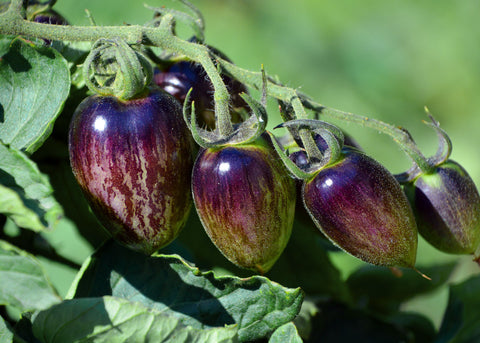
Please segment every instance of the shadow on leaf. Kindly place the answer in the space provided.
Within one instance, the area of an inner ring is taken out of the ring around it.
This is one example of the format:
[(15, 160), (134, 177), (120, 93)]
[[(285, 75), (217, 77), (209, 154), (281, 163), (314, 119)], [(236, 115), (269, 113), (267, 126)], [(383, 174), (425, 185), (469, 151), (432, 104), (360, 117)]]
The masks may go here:
[[(174, 257), (163, 256), (162, 258), (146, 256), (109, 241), (93, 255), (91, 262), (78, 284), (74, 298), (91, 297), (110, 295), (142, 303), (148, 307), (161, 311), (171, 311), (188, 321), (188, 324), (198, 328), (215, 327), (236, 323), (234, 319), (225, 309), (214, 294), (193, 283), (196, 276), (192, 272), (191, 267), (187, 267), (178, 259)], [(210, 282), (212, 289), (221, 291), (226, 286), (214, 278), (212, 273), (212, 277), (196, 281)]]
[(12, 71), (17, 73), (30, 71), (29, 70), (33, 67), (32, 66), (28, 61), (18, 50), (14, 49), (9, 49), (9, 50), (6, 54), (2, 56), (2, 59), (8, 64)]

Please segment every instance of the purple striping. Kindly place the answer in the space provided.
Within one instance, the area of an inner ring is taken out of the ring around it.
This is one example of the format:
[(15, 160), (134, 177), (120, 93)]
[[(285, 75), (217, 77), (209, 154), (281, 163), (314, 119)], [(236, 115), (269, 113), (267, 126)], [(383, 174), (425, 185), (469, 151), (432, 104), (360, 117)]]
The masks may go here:
[(197, 158), (194, 168), (192, 183), (195, 205), (207, 233), (218, 248), (228, 259), (240, 266), (261, 271), (268, 270), (284, 249), (292, 228), (295, 203), (294, 182), (268, 145), (245, 145), (203, 150)]
[(147, 98), (122, 102), (113, 97), (101, 97), (95, 96), (88, 98), (80, 105), (72, 122), (70, 136), (70, 148), (72, 168), (94, 212), (105, 227), (121, 242), (128, 245), (150, 253), (173, 240), (186, 219), (190, 205), (189, 183), (192, 164), (192, 146), (188, 130), (181, 117), (178, 102), (164, 92), (153, 92)]

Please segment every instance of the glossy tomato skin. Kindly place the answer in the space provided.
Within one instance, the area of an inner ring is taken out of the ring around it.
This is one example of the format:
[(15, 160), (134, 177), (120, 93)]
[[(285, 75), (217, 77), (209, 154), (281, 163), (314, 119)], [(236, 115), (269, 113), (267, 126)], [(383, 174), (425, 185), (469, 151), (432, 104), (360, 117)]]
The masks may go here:
[(73, 116), (69, 133), (69, 145), (70, 159), (73, 172), (96, 216), (117, 241), (135, 250), (150, 254), (171, 242), (178, 234), (186, 221), (191, 205), (190, 178), (193, 161), (191, 136), (183, 120), (180, 105), (172, 96), (160, 90), (151, 90), (147, 96), (135, 100), (122, 101), (112, 96), (90, 96), (79, 105)]
[(407, 267), (413, 267), (415, 263), (417, 244), (417, 230), (412, 210), (400, 186), (393, 176), (381, 165), (373, 159), (355, 149), (344, 149), (342, 158), (336, 163), (321, 170), (310, 180), (304, 183), (303, 192), (303, 198), (305, 206), (318, 228), (335, 244), (350, 254), (367, 262), (377, 265)]
[[(214, 99), (213, 100), (214, 88), (202, 66), (199, 64), (187, 61), (181, 61), (172, 65), (166, 70), (162, 71), (156, 70), (154, 77), (154, 81), (158, 86), (174, 96), (183, 104), (189, 90), (192, 88), (191, 99), (194, 103), (200, 126), (205, 126), (211, 129), (215, 128)], [(235, 111), (235, 109), (248, 107), (239, 94), (246, 93), (248, 89), (241, 83), (225, 75), (221, 76), (231, 96), (232, 114), (232, 121), (239, 122), (241, 118)]]
[[(36, 14), (34, 18), (33, 19), (34, 22), (55, 25), (69, 25), (68, 21), (61, 15), (53, 9), (50, 9), (37, 14)], [(44, 42), (48, 45), (49, 45), (53, 42), (52, 41), (44, 38)]]
[[(296, 219), (304, 225), (313, 228), (317, 233), (321, 233), (313, 222), (311, 217), (306, 210), (303, 203), (302, 196), (303, 180), (296, 180), (297, 188), (297, 196)], [(309, 161), (307, 157), (306, 151), (302, 149), (303, 150), (298, 150), (290, 154), (289, 157), (299, 168), (303, 170), (307, 170), (309, 166)], [(360, 145), (356, 141), (356, 140), (349, 135), (344, 133), (344, 141), (343, 143), (346, 148), (353, 148), (361, 150)], [(314, 136), (315, 142), (317, 146), (323, 154), (327, 150), (328, 146), (324, 139), (318, 134)]]
[(69, 25), (68, 21), (62, 16), (57, 12), (53, 10), (48, 11), (37, 14), (34, 18), (33, 21), (40, 23), (50, 24), (55, 25)]
[(454, 161), (449, 160), (436, 167), (432, 173), (421, 175), (412, 182), (403, 186), (414, 211), (420, 234), (432, 245), (443, 252), (457, 254), (473, 254), (480, 243), (480, 196), (473, 181), (463, 167)]
[(224, 256), (239, 267), (250, 269), (262, 274), (270, 269), (283, 251), (289, 239), (293, 225), (296, 195), (294, 181), (289, 175), (270, 144), (269, 137), (261, 137), (252, 144), (238, 145), (204, 149), (199, 153), (193, 169), (192, 188), (195, 206), (207, 234)]

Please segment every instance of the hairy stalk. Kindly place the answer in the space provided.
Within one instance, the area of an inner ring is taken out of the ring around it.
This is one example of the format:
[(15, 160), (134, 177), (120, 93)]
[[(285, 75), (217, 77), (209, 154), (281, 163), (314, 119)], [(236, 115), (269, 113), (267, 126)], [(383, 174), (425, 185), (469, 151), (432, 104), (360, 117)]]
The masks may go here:
[(202, 65), (211, 81), (214, 87), (215, 112), (218, 119), (218, 129), (221, 134), (226, 136), (232, 133), (233, 129), (229, 115), (229, 102), (230, 96), (216, 67), (212, 61), (209, 49), (205, 46), (180, 39), (173, 34), (174, 17), (170, 14), (164, 14), (158, 27), (147, 27), (138, 25), (124, 26), (72, 26), (52, 25), (27, 21), (23, 19), (21, 14), (22, 0), (12, 0), (8, 10), (0, 15), (0, 34), (11, 35), (22, 35), (22, 36), (64, 41), (89, 41), (93, 42), (99, 39), (120, 39), (129, 44), (140, 44), (156, 46), (166, 50), (177, 52)]
[[(389, 135), (414, 162), (422, 171), (427, 172), (431, 171), (433, 167), (426, 157), (420, 151), (408, 131), (402, 128), (372, 118), (327, 107), (311, 99), (306, 95), (299, 92), (295, 89), (278, 84), (269, 77), (268, 91), (268, 95), (285, 102), (292, 103), (297, 119), (304, 119), (308, 117), (303, 107), (331, 118), (338, 119), (376, 130), (383, 134)], [(253, 87), (259, 89), (261, 82), (261, 73), (255, 72), (240, 68), (225, 60), (219, 59), (218, 61), (224, 71), (240, 81)], [(301, 101), (301, 107), (297, 104)], [(302, 142), (307, 143), (302, 138)]]
[[(173, 32), (174, 17), (168, 13), (162, 16), (159, 27), (149, 27), (137, 25), (125, 26), (72, 26), (50, 25), (26, 21), (22, 17), (22, 0), (12, 0), (8, 10), (0, 15), (0, 34), (15, 35), (65, 41), (96, 41), (101, 38), (118, 38), (130, 44), (140, 44), (154, 46), (181, 54), (203, 66), (214, 87), (215, 113), (217, 117), (217, 131), (224, 136), (228, 136), (234, 131), (229, 114), (229, 102), (230, 96), (217, 68), (213, 62), (211, 53), (206, 46), (180, 39)], [(308, 119), (305, 108), (312, 110), (328, 117), (350, 122), (376, 130), (391, 137), (422, 171), (428, 172), (432, 169), (432, 165), (419, 150), (409, 133), (405, 129), (371, 118), (327, 107), (310, 99), (310, 98), (294, 89), (279, 84), (268, 77), (268, 95), (288, 103), (292, 104), (297, 119)], [(239, 67), (215, 55), (217, 63), (224, 71), (245, 84), (258, 89), (262, 89), (262, 73), (250, 71)], [(310, 134), (305, 131), (300, 133), (301, 138), (311, 158), (321, 158), (317, 149), (313, 149), (314, 143)]]

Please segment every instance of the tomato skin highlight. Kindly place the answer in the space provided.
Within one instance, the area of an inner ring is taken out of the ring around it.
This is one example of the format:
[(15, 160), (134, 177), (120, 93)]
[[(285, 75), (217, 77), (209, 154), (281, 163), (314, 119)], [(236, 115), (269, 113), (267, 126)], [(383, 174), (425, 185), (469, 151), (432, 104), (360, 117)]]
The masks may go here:
[[(154, 77), (154, 82), (161, 88), (177, 98), (183, 104), (189, 90), (192, 88), (191, 99), (195, 104), (195, 108), (200, 126), (205, 126), (210, 129), (214, 129), (216, 124), (215, 120), (214, 103), (214, 88), (202, 66), (199, 64), (187, 61), (181, 61), (172, 65), (166, 70), (162, 71), (156, 70)], [(235, 111), (241, 108), (249, 108), (239, 94), (248, 92), (246, 87), (238, 81), (222, 74), (222, 78), (231, 96), (231, 105), (232, 109), (231, 118), (233, 122), (237, 123), (241, 121), (241, 116)]]
[(217, 148), (210, 148), (200, 151), (194, 166), (192, 180), (192, 189), (195, 206), (207, 234), (224, 256), (239, 267), (250, 269), (262, 274), (270, 269), (283, 251), (289, 239), (293, 225), (295, 206), (295, 184), (268, 141), (269, 138), (261, 137), (251, 144), (228, 146)]
[(190, 179), (193, 162), (193, 145), (190, 133), (182, 117), (180, 104), (172, 96), (160, 90), (151, 90), (144, 98), (122, 101), (112, 96), (102, 96), (94, 95), (87, 98), (79, 105), (72, 119), (69, 134), (69, 147), (71, 166), (77, 180), (94, 213), (103, 225), (117, 241), (135, 250), (150, 254), (169, 243), (176, 238), (187, 219), (191, 204)]
[(380, 164), (366, 155), (354, 149), (344, 149), (342, 158), (336, 163), (321, 170), (310, 180), (304, 183), (303, 190), (303, 198), (305, 206), (318, 228), (335, 244), (352, 255), (369, 263), (377, 265), (405, 267), (413, 267), (416, 259), (417, 241), (417, 230), (412, 210), (401, 187), (392, 175)]
[(436, 167), (432, 173), (421, 175), (412, 182), (405, 185), (404, 189), (409, 199), (415, 214), (420, 234), (432, 245), (443, 252), (455, 254), (473, 254), (480, 243), (480, 196), (473, 181), (463, 167), (452, 160), (448, 160)]

